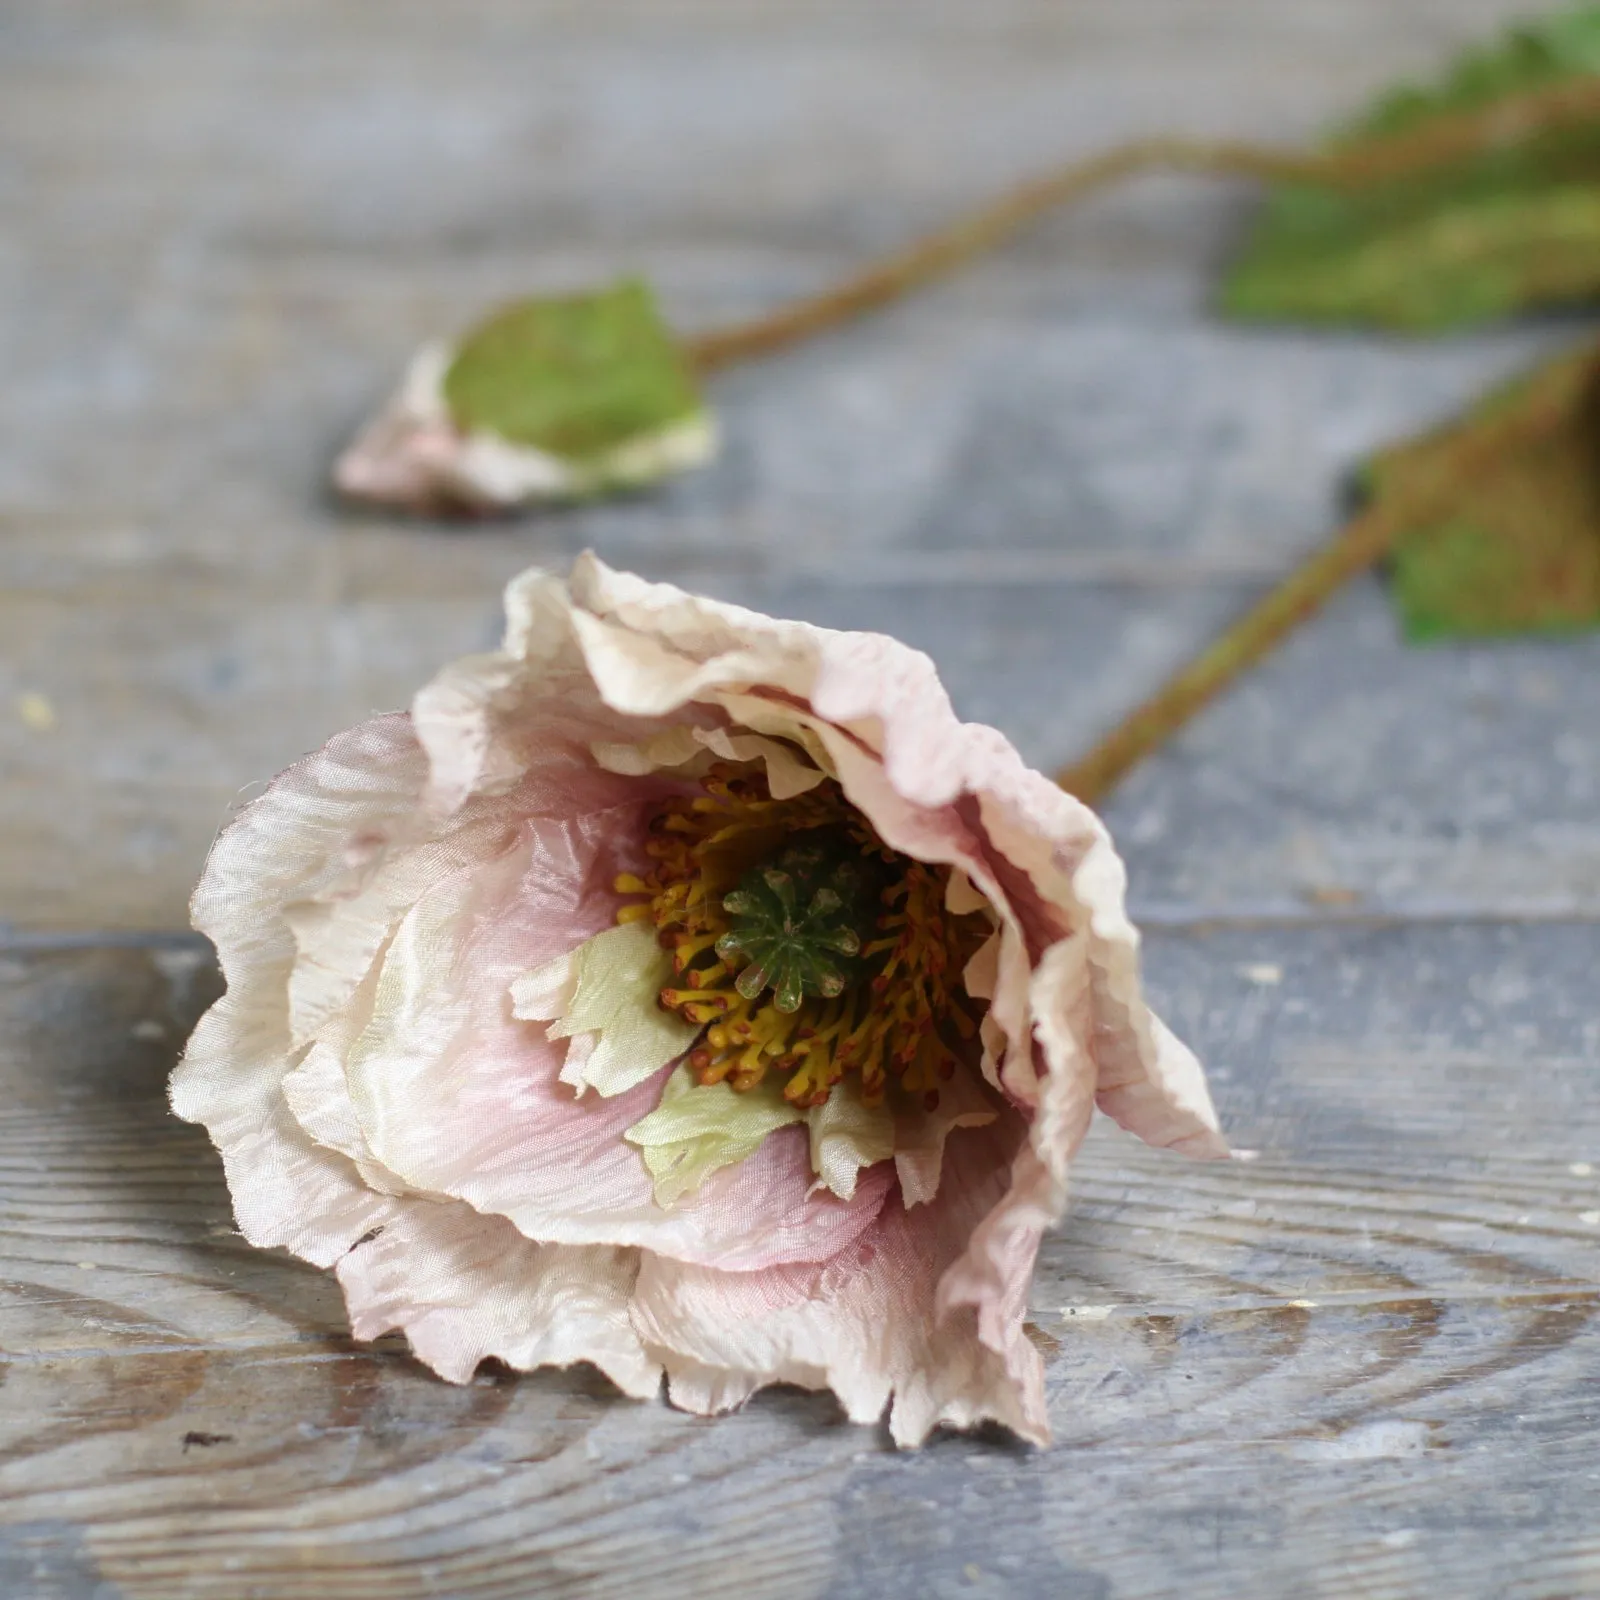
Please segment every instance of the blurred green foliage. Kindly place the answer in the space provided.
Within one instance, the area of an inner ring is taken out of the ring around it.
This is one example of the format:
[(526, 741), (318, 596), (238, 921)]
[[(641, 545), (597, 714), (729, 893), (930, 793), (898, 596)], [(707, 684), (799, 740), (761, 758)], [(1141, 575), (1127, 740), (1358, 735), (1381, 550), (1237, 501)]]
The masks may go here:
[(593, 462), (623, 446), (700, 415), (705, 409), (688, 364), (661, 318), (648, 285), (630, 278), (594, 293), (522, 300), (498, 311), (464, 337), (444, 378), (445, 399), (454, 423), (465, 432), (487, 432), (577, 464)]
[[(1224, 312), (1245, 319), (1292, 319), (1375, 325), (1420, 332), (1447, 330), (1540, 306), (1600, 299), (1600, 103), (1593, 120), (1498, 131), (1492, 146), (1428, 170), (1345, 188), (1295, 184), (1278, 187), (1268, 199), (1246, 247), (1225, 275), (1219, 299)], [(1331, 140), (1329, 152), (1426, 131), (1426, 125), (1586, 77), (1600, 78), (1600, 5), (1589, 4), (1514, 29), (1493, 45), (1464, 55), (1433, 87), (1404, 86), (1388, 92)]]
[[(1486, 398), (1465, 421), (1387, 451), (1367, 468), (1364, 486), (1376, 498), (1404, 492), (1412, 477), (1448, 460), (1464, 426), (1522, 408), (1531, 417), (1560, 395), (1548, 422), (1535, 428), (1528, 443), (1485, 468), (1463, 476), (1457, 500), (1444, 513), (1408, 530), (1396, 543), (1389, 561), (1393, 593), (1407, 637), (1415, 642), (1537, 632), (1560, 633), (1600, 624), (1600, 362), (1588, 347), (1578, 356), (1567, 355)], [(1575, 362), (1591, 369), (1577, 386), (1570, 383)]]

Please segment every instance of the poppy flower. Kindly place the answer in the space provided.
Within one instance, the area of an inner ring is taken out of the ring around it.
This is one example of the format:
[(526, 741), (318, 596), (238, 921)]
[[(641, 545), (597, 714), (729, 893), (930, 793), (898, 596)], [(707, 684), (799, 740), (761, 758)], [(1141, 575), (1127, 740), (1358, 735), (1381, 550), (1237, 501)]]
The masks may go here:
[(899, 1445), (991, 1419), (1041, 1444), (1049, 1435), (1040, 1359), (1022, 1326), (1039, 1239), (1063, 1214), (1071, 1162), (1096, 1106), (1149, 1142), (1202, 1157), (1226, 1154), (1197, 1061), (1144, 1005), (1120, 861), (1096, 815), (1027, 766), (998, 731), (958, 721), (927, 657), (889, 638), (780, 621), (615, 572), (584, 556), (567, 579), (531, 571), (509, 585), (504, 647), (448, 665), (403, 713), (362, 723), (282, 775), (222, 833), (193, 901), (195, 924), (216, 943), (228, 989), (198, 1027), (171, 1086), (177, 1114), (205, 1125), (222, 1154), (242, 1233), (336, 1271), (359, 1339), (402, 1329), (419, 1359), (458, 1383), (491, 1357), (518, 1369), (591, 1361), (628, 1394), (721, 1413), (772, 1382), (833, 1391), (852, 1420), (887, 1418)]

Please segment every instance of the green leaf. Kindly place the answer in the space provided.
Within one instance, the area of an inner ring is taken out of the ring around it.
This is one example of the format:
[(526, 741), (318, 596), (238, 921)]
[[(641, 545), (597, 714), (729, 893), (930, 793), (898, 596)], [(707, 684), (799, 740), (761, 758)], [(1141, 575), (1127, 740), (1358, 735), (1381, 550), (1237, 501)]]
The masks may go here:
[[(1527, 445), (1473, 473), (1462, 484), (1457, 505), (1402, 534), (1388, 560), (1393, 592), (1406, 635), (1412, 642), (1525, 633), (1558, 633), (1600, 626), (1600, 382), (1593, 376)], [(1469, 419), (1384, 453), (1366, 468), (1365, 484), (1374, 497), (1405, 493), (1408, 481), (1447, 454)], [(1549, 364), (1485, 399), (1473, 415), (1478, 420), (1517, 409), (1548, 406), (1553, 386), (1570, 381), (1574, 360), (1596, 365), (1592, 351)]]
[(771, 1072), (756, 1087), (740, 1092), (723, 1082), (701, 1087), (689, 1066), (683, 1066), (667, 1079), (658, 1108), (626, 1131), (624, 1139), (638, 1147), (653, 1180), (656, 1202), (666, 1209), (693, 1192), (716, 1170), (739, 1163), (755, 1152), (770, 1133), (786, 1125), (803, 1120), (806, 1114), (783, 1099), (783, 1080)]
[[(1468, 325), (1536, 306), (1586, 301), (1600, 296), (1600, 120), (1534, 127), (1522, 137), (1435, 168), (1349, 188), (1286, 184), (1272, 193), (1245, 248), (1225, 276), (1219, 296), (1224, 312), (1246, 319), (1295, 319), (1373, 324), (1422, 332)], [(1423, 132), (1429, 122), (1489, 108), (1500, 101), (1600, 74), (1600, 5), (1589, 4), (1512, 30), (1493, 46), (1464, 55), (1435, 86), (1392, 89), (1331, 141), (1330, 150)]]
[(619, 450), (703, 419), (706, 411), (685, 358), (661, 318), (648, 285), (627, 279), (600, 292), (563, 297), (528, 299), (503, 308), (469, 333), (460, 344), (442, 382), (453, 422), (466, 433), (486, 433), (574, 464), (593, 466)]

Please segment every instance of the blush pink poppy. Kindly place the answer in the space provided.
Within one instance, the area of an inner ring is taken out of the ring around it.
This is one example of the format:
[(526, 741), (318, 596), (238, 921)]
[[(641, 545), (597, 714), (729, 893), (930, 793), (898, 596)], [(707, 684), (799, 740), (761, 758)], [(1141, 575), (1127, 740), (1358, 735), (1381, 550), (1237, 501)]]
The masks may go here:
[[(928, 658), (888, 638), (784, 622), (645, 582), (584, 556), (566, 580), (531, 571), (509, 585), (504, 647), (448, 665), (403, 713), (362, 723), (279, 777), (219, 838), (193, 902), (195, 924), (217, 944), (228, 991), (201, 1022), (172, 1081), (174, 1110), (206, 1126), (222, 1154), (242, 1233), (336, 1271), (359, 1339), (402, 1329), (421, 1361), (458, 1383), (489, 1357), (522, 1369), (589, 1360), (633, 1397), (657, 1393), (697, 1413), (727, 1410), (770, 1382), (832, 1389), (854, 1421), (887, 1417), (898, 1444), (991, 1419), (1040, 1444), (1049, 1440), (1041, 1361), (1022, 1328), (1039, 1240), (1064, 1212), (1070, 1162), (1097, 1106), (1148, 1142), (1206, 1158), (1226, 1154), (1198, 1064), (1143, 1003), (1120, 861), (1095, 814), (1026, 766), (999, 732), (957, 720)], [(649, 820), (708, 760), (764, 761), (774, 793), (828, 776), (892, 851), (951, 869), (951, 907), (983, 910), (994, 930), (962, 977), (987, 1007), (967, 1089), (934, 1115), (896, 1113), (893, 1152), (830, 1187), (819, 1181), (814, 1132), (791, 1122), (666, 1206), (627, 1133), (660, 1101), (670, 1063), (611, 1093), (584, 1093), (578, 1044), (517, 1013), (512, 988), (616, 924), (619, 875), (644, 871)]]

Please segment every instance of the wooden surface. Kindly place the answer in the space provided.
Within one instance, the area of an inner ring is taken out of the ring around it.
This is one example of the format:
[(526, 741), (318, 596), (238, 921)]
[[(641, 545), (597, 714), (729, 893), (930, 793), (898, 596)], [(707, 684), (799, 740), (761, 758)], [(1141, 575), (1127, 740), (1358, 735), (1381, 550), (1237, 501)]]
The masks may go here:
[(217, 980), (183, 913), (208, 842), (241, 794), (346, 722), (401, 703), (440, 660), (493, 639), (503, 578), (591, 544), (613, 561), (790, 615), (899, 632), (935, 655), (963, 711), (1005, 727), (1043, 765), (1067, 760), (1333, 524), (1351, 464), (1572, 334), (1554, 324), (1432, 345), (1220, 327), (1205, 314), (1205, 278), (1248, 208), (1240, 189), (1150, 181), (1049, 226), (946, 289), (856, 331), (719, 383), (729, 447), (721, 464), (653, 499), (467, 530), (339, 515), (321, 488), (332, 453), (420, 339), (511, 293), (642, 267), (684, 326), (706, 326), (800, 292), (1048, 160), (1156, 129), (1296, 138), (1379, 80), (1427, 64), (1518, 8), (1497, 0), (895, 0), (895, 4), (472, 0), (450, 7), (327, 0), (14, 0), (0, 12), (0, 1269), (0, 1596), (60, 1600), (763, 1595), (817, 1599), (1600, 1595), (1600, 938), (1600, 639), (1407, 652), (1375, 583), (1362, 584), (1129, 783), (1109, 808), (1148, 928), (1152, 994), (1211, 1064), (1224, 1120), (1253, 1163), (1197, 1169), (1096, 1131), (1070, 1217), (1045, 1247), (1032, 1309), (1060, 1445), (1043, 1455), (985, 1436), (899, 1456), (820, 1397), (774, 1392), (716, 1424), (619, 1400), (583, 1371), (446, 1387), (389, 1344), (353, 1346), (330, 1279), (239, 1242), (206, 1140), (164, 1112), (163, 1077)]

